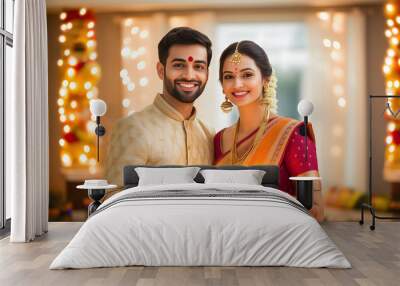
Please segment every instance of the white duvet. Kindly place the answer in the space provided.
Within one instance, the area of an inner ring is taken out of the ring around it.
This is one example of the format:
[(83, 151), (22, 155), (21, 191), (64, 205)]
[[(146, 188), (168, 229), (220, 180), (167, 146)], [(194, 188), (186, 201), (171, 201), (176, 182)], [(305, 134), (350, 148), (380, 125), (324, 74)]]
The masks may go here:
[[(300, 203), (290, 196), (276, 189), (253, 185), (221, 184), (193, 184), (137, 187), (125, 190), (110, 198), (101, 205), (96, 213), (85, 222), (72, 240), (50, 265), (50, 269), (108, 267), (135, 265), (156, 266), (279, 266), (351, 268), (350, 264), (342, 253), (330, 239), (316, 220), (299, 207)], [(220, 197), (180, 195), (169, 197), (134, 198), (139, 194), (174, 191), (204, 194), (219, 192), (240, 192), (240, 197), (233, 196)], [(261, 191), (272, 198), (252, 197), (252, 191)]]

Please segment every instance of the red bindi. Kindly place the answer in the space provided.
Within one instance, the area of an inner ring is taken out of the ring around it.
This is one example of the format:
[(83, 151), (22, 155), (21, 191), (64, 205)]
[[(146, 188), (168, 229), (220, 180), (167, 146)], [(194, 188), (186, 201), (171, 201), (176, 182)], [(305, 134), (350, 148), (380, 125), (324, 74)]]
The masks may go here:
[(188, 59), (189, 62), (192, 62), (193, 61), (193, 57), (191, 56), (189, 56)]

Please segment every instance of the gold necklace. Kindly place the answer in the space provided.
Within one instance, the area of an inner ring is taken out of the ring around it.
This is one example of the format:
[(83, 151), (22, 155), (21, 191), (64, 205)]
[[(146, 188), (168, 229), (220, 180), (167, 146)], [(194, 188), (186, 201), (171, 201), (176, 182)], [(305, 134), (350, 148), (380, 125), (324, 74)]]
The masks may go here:
[(256, 134), (256, 136), (252, 144), (248, 150), (238, 158), (237, 151), (237, 146), (238, 134), (240, 126), (240, 117), (235, 128), (234, 133), (234, 137), (232, 149), (231, 154), (231, 164), (234, 165), (241, 164), (246, 158), (254, 148), (258, 144), (262, 137), (266, 129), (269, 120), (270, 114), (270, 110), (267, 106), (265, 113), (264, 111), (264, 116), (259, 129)]

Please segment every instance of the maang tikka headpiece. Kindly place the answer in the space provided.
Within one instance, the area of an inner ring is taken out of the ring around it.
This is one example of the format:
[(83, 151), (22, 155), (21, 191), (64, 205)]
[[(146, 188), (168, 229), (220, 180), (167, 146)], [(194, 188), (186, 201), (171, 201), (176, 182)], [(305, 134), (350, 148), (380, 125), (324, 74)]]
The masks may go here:
[(231, 62), (235, 64), (239, 64), (241, 60), (241, 54), (238, 50), (240, 42), (238, 42), (236, 46), (235, 50), (232, 56)]

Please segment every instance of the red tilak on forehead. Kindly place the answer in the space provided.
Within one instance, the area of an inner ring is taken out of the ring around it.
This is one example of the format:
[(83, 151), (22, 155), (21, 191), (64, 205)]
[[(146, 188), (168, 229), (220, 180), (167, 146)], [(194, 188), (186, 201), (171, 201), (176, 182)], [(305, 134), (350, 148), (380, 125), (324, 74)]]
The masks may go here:
[(191, 56), (189, 56), (188, 59), (189, 62), (192, 62), (193, 61), (193, 57)]

